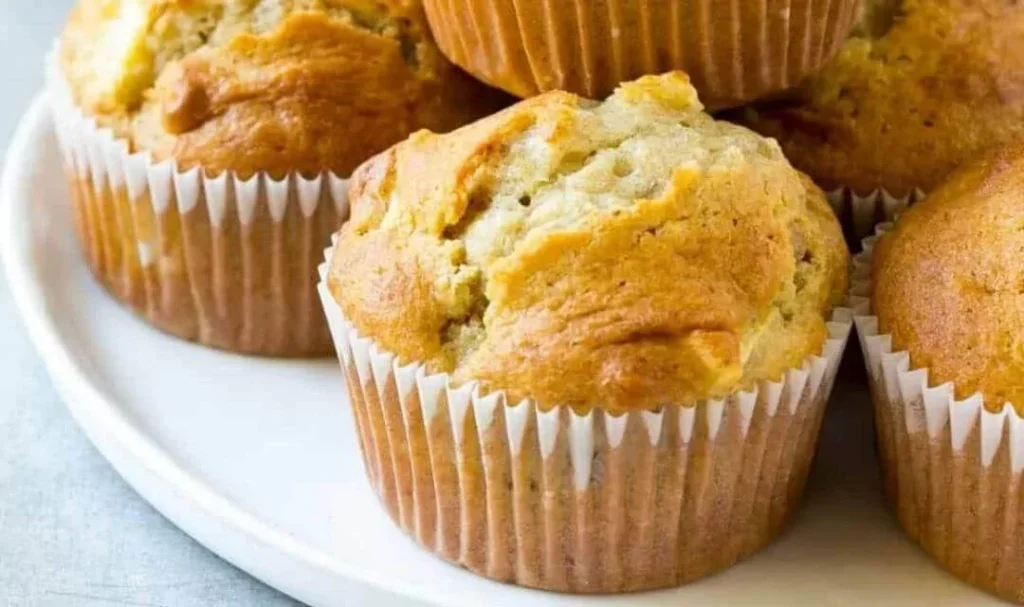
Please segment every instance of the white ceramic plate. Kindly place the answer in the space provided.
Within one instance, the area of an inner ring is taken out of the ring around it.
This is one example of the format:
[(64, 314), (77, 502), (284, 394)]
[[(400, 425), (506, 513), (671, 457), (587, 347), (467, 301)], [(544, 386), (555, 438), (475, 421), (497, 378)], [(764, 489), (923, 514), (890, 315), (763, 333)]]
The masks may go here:
[[(940, 571), (900, 533), (879, 498), (867, 397), (854, 372), (837, 385), (806, 507), (790, 531), (769, 549), (727, 572), (681, 589), (616, 597), (567, 597), (491, 583), (423, 553), (388, 521), (364, 479), (340, 373), (334, 362), (291, 362), (249, 358), (204, 349), (154, 331), (117, 305), (91, 280), (74, 242), (60, 162), (45, 101), (39, 98), (26, 115), (9, 151), (0, 196), (0, 243), (12, 293), (29, 332), (71, 413), (104, 456), (145, 499), (209, 549), (282, 591), (313, 605), (430, 603), (448, 605), (723, 605), (977, 604), (990, 599)], [(859, 360), (848, 360), (846, 368), (856, 370)]]

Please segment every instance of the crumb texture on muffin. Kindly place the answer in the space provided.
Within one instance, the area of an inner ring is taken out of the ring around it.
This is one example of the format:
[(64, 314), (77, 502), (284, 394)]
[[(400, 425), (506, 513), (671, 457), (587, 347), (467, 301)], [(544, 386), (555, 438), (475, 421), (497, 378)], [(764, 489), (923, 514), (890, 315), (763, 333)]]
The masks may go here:
[(954, 382), (958, 399), (981, 391), (988, 407), (996, 411), (1009, 401), (1024, 415), (1024, 144), (1017, 143), (994, 152), (957, 172), (950, 180), (900, 218), (895, 227), (876, 244), (873, 261), (873, 307), (882, 332), (893, 336), (893, 351), (909, 351), (913, 368), (928, 368), (931, 385)]
[(760, 379), (773, 379), (819, 350), (826, 337), (825, 316), (845, 291), (847, 255), (839, 227), (821, 192), (788, 164), (775, 143), (705, 114), (685, 74), (674, 73), (625, 84), (602, 105), (562, 92), (544, 94), (446, 136), (419, 133), (366, 163), (356, 172), (350, 192), (353, 217), (342, 230), (328, 282), (345, 315), (363, 333), (407, 362), (425, 362), (431, 370), (451, 372), (457, 381), (479, 380), (488, 389), (504, 389), (512, 399), (533, 398), (542, 406), (603, 407), (622, 410), (691, 403), (727, 394)]
[(345, 176), (362, 161), (420, 128), (446, 131), (486, 114), (500, 103), (498, 97), (451, 66), (437, 51), (426, 27), (420, 4), (411, 0), (82, 0), (72, 13), (61, 39), (60, 66), (77, 106), (133, 145), (133, 149), (151, 151), (157, 159), (175, 158), (183, 167), (201, 166), (212, 174), (222, 170), (318, 173), (326, 168)]
[(863, 195), (880, 188), (901, 196), (917, 188), (927, 191), (937, 186), (955, 169), (994, 144), (1006, 143), (1024, 135), (1024, 3), (994, 0), (870, 0), (860, 30), (820, 72), (788, 98), (748, 111), (742, 120), (756, 130), (778, 139), (790, 160), (826, 188), (849, 187)]

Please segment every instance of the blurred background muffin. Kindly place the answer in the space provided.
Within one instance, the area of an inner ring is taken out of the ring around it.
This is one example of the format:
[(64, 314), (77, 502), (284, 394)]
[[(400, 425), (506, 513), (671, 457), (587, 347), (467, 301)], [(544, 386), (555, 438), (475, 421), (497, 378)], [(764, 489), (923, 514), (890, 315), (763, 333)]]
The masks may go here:
[[(897, 198), (905, 203), (918, 189), (926, 193), (945, 180), (953, 170), (991, 146), (1012, 141), (1024, 135), (1024, 4), (997, 0), (871, 0), (856, 36), (829, 62), (789, 98), (748, 111), (742, 121), (761, 133), (778, 139), (790, 160), (827, 190), (846, 188), (859, 197), (869, 196), (857, 220), (860, 235), (904, 204), (893, 204)], [(880, 189), (891, 196), (888, 201), (873, 193)], [(851, 204), (848, 195), (836, 203)]]
[(451, 60), (482, 80), (524, 98), (549, 90), (565, 90), (594, 98), (606, 97), (622, 81), (676, 69), (688, 71), (705, 104), (714, 109), (739, 105), (795, 85), (835, 52), (854, 25), (860, 0), (761, 0), (757, 2), (724, 2), (717, 0), (575, 0), (424, 0), (429, 19), (440, 48)]
[(1019, 499), (1018, 481), (1024, 437), (1018, 430), (1024, 422), (1024, 295), (1024, 143), (1016, 142), (962, 168), (924, 200), (907, 211), (859, 262), (869, 282), (861, 287), (871, 302), (873, 317), (859, 318), (878, 424), (880, 450), (888, 495), (906, 532), (947, 569), (968, 582), (1013, 601), (1024, 602), (1024, 547), (1018, 539), (1024, 505)]
[[(827, 324), (846, 287), (847, 253), (838, 225), (821, 191), (789, 165), (774, 142), (705, 114), (686, 76), (678, 72), (627, 83), (602, 104), (563, 92), (549, 92), (447, 135), (419, 133), (360, 167), (351, 186), (352, 218), (342, 229), (320, 290), (347, 376), (371, 481), (396, 522), (429, 549), (482, 575), (530, 586), (577, 592), (612, 592), (676, 585), (728, 566), (771, 541), (795, 510), (814, 449), (818, 424), (850, 323)], [(386, 445), (379, 441), (382, 420), (409, 420)], [(400, 467), (374, 465), (399, 460)]]
[(346, 213), (340, 180), (366, 158), (421, 128), (445, 131), (499, 108), (504, 98), (472, 80), (445, 60), (433, 44), (418, 2), (350, 0), (84, 0), (73, 10), (59, 44), (51, 75), (51, 98), (67, 160), (79, 235), (94, 274), (117, 297), (163, 330), (214, 347), (267, 355), (321, 355), (330, 352), (329, 338), (314, 299), (315, 267), (319, 251)]

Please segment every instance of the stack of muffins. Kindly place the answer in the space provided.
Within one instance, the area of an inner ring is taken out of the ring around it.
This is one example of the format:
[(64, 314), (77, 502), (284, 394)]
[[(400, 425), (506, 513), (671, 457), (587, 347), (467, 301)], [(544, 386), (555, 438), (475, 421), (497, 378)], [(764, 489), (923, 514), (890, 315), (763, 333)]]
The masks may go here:
[[(727, 567), (772, 541), (797, 509), (854, 312), (846, 307), (849, 255), (842, 233), (858, 234), (925, 197), (855, 264), (853, 303), (878, 315), (858, 317), (875, 402), (887, 489), (908, 532), (959, 576), (1015, 600), (1024, 600), (1024, 555), (1009, 538), (1017, 522), (1018, 422), (1018, 362), (1019, 239), (1024, 148), (1018, 145), (984, 156), (984, 150), (1022, 135), (1024, 6), (995, 0), (763, 0), (756, 2), (602, 0), (81, 0), (52, 56), (49, 87), (79, 236), (88, 265), (109, 292), (158, 328), (205, 345), (253, 355), (340, 357), (369, 481), (394, 521), (426, 549), (482, 575), (532, 587), (571, 592), (620, 592), (678, 585)], [(779, 141), (707, 115), (697, 92), (709, 108)]]

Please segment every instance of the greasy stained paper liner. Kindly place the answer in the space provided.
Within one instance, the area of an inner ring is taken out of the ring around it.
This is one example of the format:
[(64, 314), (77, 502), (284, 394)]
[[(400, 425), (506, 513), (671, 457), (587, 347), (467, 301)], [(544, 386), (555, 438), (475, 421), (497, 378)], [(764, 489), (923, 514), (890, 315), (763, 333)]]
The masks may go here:
[(682, 69), (690, 75), (704, 102), (711, 109), (736, 106), (795, 85), (830, 57), (854, 26), (859, 0), (756, 0), (741, 3), (718, 0), (661, 0), (654, 2), (622, 0), (425, 0), (424, 4), (432, 30), (440, 48), (454, 62), (478, 78), (524, 98), (544, 91), (560, 89), (599, 99), (609, 94), (620, 83), (643, 75)]
[(323, 356), (332, 353), (331, 339), (315, 293), (316, 269), (330, 236), (347, 216), (346, 181), (328, 172), (310, 179), (292, 173), (277, 181), (267, 174), (256, 174), (244, 180), (229, 172), (211, 178), (197, 168), (182, 172), (173, 161), (155, 162), (147, 152), (130, 153), (127, 144), (76, 108), (53, 51), (48, 61), (48, 94), (69, 187), (75, 226), (86, 262), (100, 283), (116, 298), (161, 330), (205, 345), (243, 353), (278, 356)]
[(855, 243), (872, 234), (876, 226), (883, 222), (891, 221), (910, 206), (924, 199), (926, 194), (920, 189), (916, 188), (904, 196), (895, 196), (882, 189), (875, 190), (861, 196), (849, 188), (843, 187), (826, 192), (827, 199), (844, 228)]
[(369, 482), (394, 522), (425, 549), (485, 577), (542, 589), (587, 593), (607, 593), (675, 586), (727, 567), (768, 544), (783, 528), (800, 502), (828, 397), (852, 324), (852, 310), (838, 309), (828, 326), (830, 335), (821, 356), (811, 356), (802, 367), (789, 370), (780, 382), (762, 382), (756, 389), (692, 407), (668, 405), (658, 410), (614, 416), (597, 410), (582, 416), (563, 406), (542, 412), (531, 402), (509, 403), (502, 392), (481, 394), (475, 382), (456, 387), (447, 374), (429, 374), (420, 364), (401, 365), (393, 354), (383, 351), (349, 325), (327, 288), (323, 264), (319, 289), (347, 385)]
[[(886, 494), (907, 534), (949, 571), (971, 584), (1015, 602), (1024, 602), (1024, 542), (1019, 540), (1024, 530), (1024, 506), (1020, 494), (1021, 471), (1024, 466), (1024, 421), (1009, 403), (1000, 403), (997, 414), (987, 409), (981, 393), (958, 402), (953, 383), (931, 386), (928, 368), (911, 369), (909, 352), (892, 352), (892, 335), (880, 334), (877, 317), (870, 315), (871, 282), (869, 265), (877, 235), (864, 241), (864, 252), (855, 258), (852, 305), (859, 311), (855, 319), (869, 378)], [(879, 225), (879, 236), (892, 225)]]

